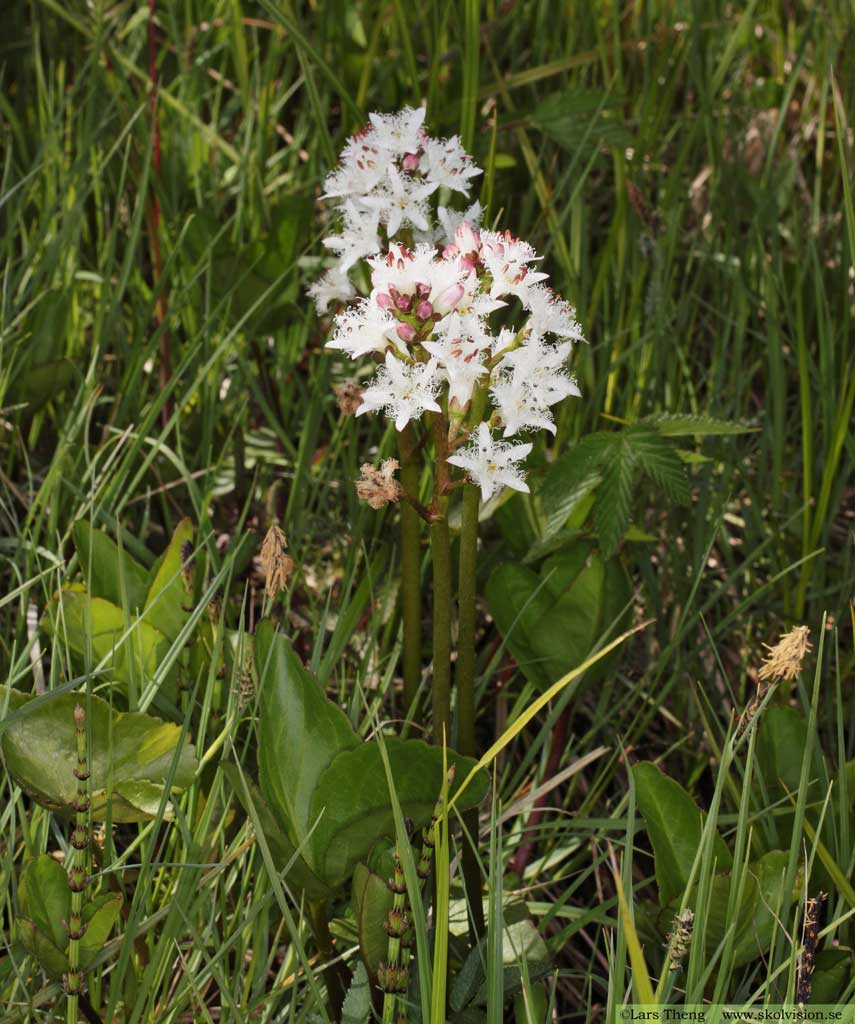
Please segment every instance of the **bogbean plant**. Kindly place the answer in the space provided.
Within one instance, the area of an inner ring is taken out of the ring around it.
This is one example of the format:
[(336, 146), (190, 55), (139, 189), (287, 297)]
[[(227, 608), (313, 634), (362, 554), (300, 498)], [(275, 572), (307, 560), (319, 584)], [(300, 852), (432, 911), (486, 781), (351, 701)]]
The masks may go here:
[[(421, 676), (420, 517), (429, 525), (433, 573), (433, 651), (432, 674), (433, 729), (435, 742), (451, 741), (452, 571), (448, 512), (451, 492), (462, 489), (459, 549), (457, 676), (457, 745), (463, 754), (474, 754), (475, 576), (479, 507), (509, 489), (528, 492), (524, 469), (535, 431), (556, 431), (552, 407), (580, 391), (566, 368), (574, 343), (585, 340), (573, 308), (548, 286), (536, 252), (526, 241), (481, 225), (483, 211), (477, 201), (460, 213), (447, 204), (452, 196), (467, 198), (474, 179), (481, 173), (457, 138), (435, 139), (424, 130), (425, 108), (405, 108), (394, 115), (371, 114), (369, 126), (349, 141), (324, 187), (339, 227), (323, 243), (337, 255), (333, 264), (310, 290), (322, 314), (334, 303), (345, 305), (336, 313), (328, 347), (376, 369), (365, 387), (348, 387), (350, 406), (357, 415), (382, 412), (394, 423), (398, 438), (400, 481), (391, 475), (398, 465), (388, 460), (380, 471), (366, 465), (358, 492), (378, 508), (389, 501), (402, 501), (403, 659), (406, 703), (413, 709)], [(420, 484), (425, 461), (432, 469), (433, 490), (428, 504), (421, 501)]]

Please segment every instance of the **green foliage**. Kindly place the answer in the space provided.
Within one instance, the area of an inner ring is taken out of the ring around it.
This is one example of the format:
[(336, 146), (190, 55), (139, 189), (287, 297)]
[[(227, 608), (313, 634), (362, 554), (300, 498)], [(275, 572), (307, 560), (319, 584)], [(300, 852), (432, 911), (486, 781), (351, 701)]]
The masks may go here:
[[(314, 677), (304, 668), (285, 637), (267, 621), (260, 625), (255, 638), (260, 691), (260, 780), (263, 793), (312, 871), (333, 889), (344, 884), (380, 837), (395, 835), (394, 818), (380, 747), (382, 741), (391, 767), (397, 797), (404, 814), (419, 828), (429, 821), (443, 781), (442, 751), (419, 740), (403, 740), (393, 737), (361, 742), (342, 711), (326, 697)], [(487, 773), (482, 771), (460, 800), (459, 810), (475, 807), (487, 793)], [(474, 760), (448, 752), (448, 763), (455, 766), (458, 787), (474, 766)]]
[(743, 433), (749, 428), (708, 417), (671, 417), (655, 416), (615, 432), (599, 432), (585, 436), (548, 469), (538, 493), (543, 509), (544, 523), (541, 540), (545, 541), (556, 535), (589, 495), (594, 494), (593, 522), (604, 557), (608, 558), (616, 551), (630, 524), (639, 481), (643, 477), (648, 477), (663, 498), (678, 505), (688, 505), (691, 499), (689, 479), (684, 461), (666, 438), (688, 435), (704, 436)]
[[(695, 922), (696, 931), (701, 932), (709, 951), (716, 949), (728, 935), (733, 935), (732, 960), (733, 966), (742, 966), (768, 953), (782, 914), (786, 918), (794, 901), (801, 895), (804, 880), (800, 873), (790, 891), (785, 889), (788, 865), (788, 852), (781, 850), (770, 851), (744, 867), (738, 876), (732, 872), (733, 860), (730, 851), (718, 831), (711, 834), (711, 856), (715, 872), (705, 902), (706, 911), (703, 920)], [(684, 900), (692, 907), (698, 899), (699, 869), (706, 818), (683, 787), (650, 762), (634, 764), (632, 771), (638, 803), (653, 849), (660, 904), (669, 908), (665, 927), (670, 927), (674, 912)], [(734, 887), (737, 894), (735, 907), (731, 903)]]
[[(59, 979), (68, 968), (66, 923), (70, 920), (71, 896), (65, 869), (51, 856), (42, 854), (28, 863), (21, 874), (18, 891), (18, 913), (15, 919), (15, 933), (18, 940), (48, 974)], [(119, 917), (123, 900), (121, 893), (105, 892), (84, 903), (83, 911), (84, 933), (79, 942), (79, 966), (86, 970), (102, 950)]]
[[(643, 817), (654, 851), (657, 883), (659, 888), (660, 903), (664, 906), (680, 899), (688, 886), (701, 841), (705, 817), (682, 786), (667, 776), (653, 763), (643, 762), (632, 766), (633, 777), (637, 792), (638, 806)], [(725, 870), (731, 866), (731, 857), (728, 849), (717, 830), (714, 834), (714, 856), (718, 870)]]
[[(79, 703), (86, 707), (91, 739), (90, 756), (92, 814), (95, 820), (103, 820), (109, 812), (113, 822), (143, 821), (157, 816), (169, 782), (176, 794), (192, 783), (197, 767), (193, 744), (181, 736), (181, 727), (144, 714), (118, 712), (97, 696), (68, 692), (33, 698), (4, 687), (0, 689), (0, 707), (8, 701), (9, 713), (0, 723), (0, 743), (7, 770), (16, 783), (39, 803), (64, 814), (71, 814), (77, 785), (73, 772), (77, 764), (74, 707)], [(164, 817), (172, 817), (168, 799), (164, 806)]]
[[(487, 583), (486, 595), (490, 611), (512, 655), (529, 680), (542, 691), (582, 663), (600, 641), (615, 636), (627, 621), (630, 587), (625, 571), (616, 559), (604, 561), (588, 542), (578, 541), (545, 560), (538, 572), (514, 562), (506, 562), (495, 568)], [(592, 669), (587, 677), (589, 681), (604, 677), (617, 661), (612, 654)]]

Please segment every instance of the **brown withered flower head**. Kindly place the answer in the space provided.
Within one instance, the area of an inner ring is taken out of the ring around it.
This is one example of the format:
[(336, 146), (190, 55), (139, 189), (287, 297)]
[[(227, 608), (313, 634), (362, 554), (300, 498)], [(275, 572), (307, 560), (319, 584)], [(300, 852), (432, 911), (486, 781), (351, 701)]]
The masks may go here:
[(361, 478), (356, 482), (357, 494), (360, 499), (366, 501), (374, 509), (380, 509), (390, 502), (395, 502), (399, 501), (403, 493), (401, 486), (394, 478), (395, 471), (400, 467), (397, 460), (391, 458), (384, 460), (379, 470), (368, 463), (361, 465)]
[(284, 532), (274, 523), (268, 530), (262, 545), (260, 556), (261, 567), (265, 577), (265, 590), (268, 597), (273, 600), (285, 589), (288, 578), (294, 567), (294, 561), (286, 554), (287, 542)]
[(343, 415), (355, 415), (362, 401), (362, 388), (354, 381), (347, 381), (335, 387), (335, 391), (338, 407), (340, 411)]
[(763, 681), (773, 679), (793, 680), (801, 673), (802, 663), (807, 653), (813, 649), (808, 640), (810, 631), (808, 626), (797, 626), (782, 636), (774, 646), (764, 644), (768, 652), (758, 674), (758, 678)]

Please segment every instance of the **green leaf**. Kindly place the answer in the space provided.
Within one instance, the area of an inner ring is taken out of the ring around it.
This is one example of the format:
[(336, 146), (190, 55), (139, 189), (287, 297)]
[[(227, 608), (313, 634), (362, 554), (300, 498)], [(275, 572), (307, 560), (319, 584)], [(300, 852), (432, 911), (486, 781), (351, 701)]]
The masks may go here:
[(631, 445), (643, 471), (655, 481), (668, 498), (683, 505), (690, 504), (691, 496), (686, 470), (678, 455), (668, 442), (652, 431), (634, 427), (625, 432), (625, 436)]
[(68, 965), (66, 954), (55, 945), (33, 922), (19, 915), (15, 922), (17, 939), (29, 954), (34, 957), (40, 965), (48, 974), (57, 979), (61, 978), (67, 969)]
[(92, 524), (85, 520), (78, 520), (73, 527), (74, 541), (83, 574), (86, 579), (88, 589), (93, 597), (104, 599), (120, 608), (124, 607), (122, 596), (122, 581), (124, 581), (128, 611), (135, 615), (144, 607), (148, 583), (148, 571), (124, 550), (120, 551), (118, 545), (106, 533), (93, 529)]
[(270, 622), (263, 622), (257, 627), (255, 647), (260, 693), (259, 771), (262, 792), (295, 845), (306, 851), (314, 819), (310, 812), (312, 798), (322, 773), (340, 752), (359, 746), (360, 741), (343, 711), (327, 699), (317, 682), (304, 667), (284, 636), (277, 634)]
[(342, 1024), (367, 1024), (372, 1018), (371, 990), (368, 976), (364, 964), (358, 963), (343, 1003), (341, 1020)]
[(784, 893), (783, 886), (787, 868), (788, 854), (783, 851), (771, 851), (748, 866), (740, 903), (734, 916), (728, 916), (729, 894), (733, 880), (730, 874), (718, 874), (713, 879), (711, 897), (708, 904), (706, 924), (708, 949), (715, 948), (722, 940), (730, 927), (734, 926), (734, 941), (733, 950), (734, 966), (742, 966), (769, 952), (777, 919), (789, 919), (790, 910), (802, 886), (802, 873), (798, 875), (794, 889), (788, 895)]
[(851, 981), (855, 962), (852, 951), (848, 949), (819, 950), (816, 954), (809, 1005), (833, 1005), (842, 1002), (846, 990)]
[[(105, 819), (109, 787), (112, 787), (112, 817), (115, 822), (141, 821), (155, 816), (181, 735), (180, 727), (145, 714), (116, 712), (101, 698), (70, 692), (29, 698), (0, 686), (0, 707), (8, 694), (15, 713), (0, 722), (0, 741), (7, 769), (17, 784), (37, 801), (54, 810), (70, 814), (76, 794), (76, 733), (73, 712), (78, 703), (88, 708), (91, 743), (90, 758), (92, 814), (96, 821)], [(193, 745), (186, 740), (179, 753), (172, 788), (178, 792), (192, 783), (197, 766)]]
[(598, 485), (602, 478), (601, 464), (611, 445), (610, 435), (599, 433), (584, 438), (548, 468), (538, 493), (546, 522), (542, 537), (543, 541), (550, 538), (564, 527), (568, 519), (584, 500)]
[(25, 403), (27, 415), (32, 415), (70, 386), (78, 375), (75, 365), (66, 358), (37, 365), (31, 365), (17, 380), (14, 387), (14, 393), (18, 402)]
[(85, 931), (79, 942), (79, 960), (81, 968), (86, 969), (101, 952), (120, 914), (123, 900), (122, 894), (115, 892), (104, 892), (85, 904), (82, 915), (85, 926)]
[(638, 458), (628, 438), (624, 435), (616, 435), (607, 457), (594, 508), (594, 520), (600, 544), (604, 557), (608, 558), (616, 551), (630, 521), (634, 485), (637, 476)]
[(242, 779), (235, 764), (221, 764), (222, 769), (247, 814), (250, 812), (244, 787), (245, 782), (257, 825), (263, 834), (276, 868), (281, 872), (287, 868), (288, 885), (299, 893), (303, 891), (311, 902), (327, 901), (332, 893), (331, 889), (312, 872), (303, 856), (299, 854), (282, 825), (259, 789), (247, 778)]
[(545, 98), (528, 116), (529, 123), (575, 155), (581, 149), (591, 150), (601, 145), (613, 146), (623, 149), (633, 144), (634, 138), (624, 125), (619, 98), (596, 91), (576, 88), (564, 88)]
[(352, 885), (352, 903), (362, 959), (371, 977), (376, 978), (378, 965), (387, 959), (389, 938), (384, 927), (386, 917), (393, 904), (394, 895), (389, 889), (385, 879), (371, 871), (367, 865), (358, 862), (354, 871)]
[[(486, 595), (490, 611), (511, 653), (529, 680), (542, 690), (583, 662), (629, 600), (630, 590), (626, 575), (619, 563), (604, 563), (586, 542), (576, 542), (543, 563), (539, 573), (515, 563), (502, 564), (493, 571), (487, 583)], [(610, 657), (591, 671), (587, 680), (602, 678), (616, 662)]]
[(759, 428), (743, 423), (718, 419), (707, 415), (668, 414), (664, 413), (647, 417), (640, 422), (653, 426), (657, 433), (664, 437), (699, 436), (721, 436), (742, 434), (755, 431)]
[[(688, 885), (691, 871), (701, 840), (705, 816), (680, 784), (667, 776), (652, 762), (640, 762), (633, 766), (632, 771), (637, 793), (638, 805), (654, 850), (655, 871), (659, 892), (660, 902), (663, 906), (682, 897)], [(714, 856), (718, 870), (730, 868), (732, 862), (730, 852), (717, 831), (714, 840)]]
[(71, 896), (65, 869), (55, 859), (47, 854), (42, 854), (27, 863), (21, 874), (18, 893), (19, 910), (58, 950), (64, 951), (68, 941), (64, 923), (69, 920)]
[[(107, 658), (109, 671), (118, 680), (128, 686), (135, 682), (138, 687), (152, 679), (159, 665), (169, 650), (169, 642), (163, 634), (149, 623), (131, 619), (127, 623), (124, 611), (110, 602), (77, 590), (63, 590), (49, 602), (41, 624), (49, 636), (68, 644), (71, 651), (85, 664), (90, 653), (96, 664)], [(132, 623), (134, 628), (122, 639)]]
[[(320, 776), (311, 801), (311, 821), (317, 823), (311, 839), (313, 867), (328, 884), (335, 886), (347, 879), (356, 863), (365, 859), (378, 838), (395, 836), (393, 811), (379, 744), (371, 741), (341, 752)], [(430, 821), (443, 781), (442, 749), (418, 740), (405, 740), (391, 737), (384, 740), (401, 811), (419, 828)], [(484, 770), (466, 792), (458, 807), (461, 811), (478, 804), (487, 792), (488, 776)], [(475, 761), (448, 751), (448, 764), (456, 766), (456, 782), (458, 786), (475, 766)]]
[(188, 599), (182, 576), (182, 551), (185, 544), (192, 544), (194, 533), (193, 523), (188, 517), (179, 522), (166, 551), (152, 571), (151, 582), (145, 602), (144, 619), (170, 641), (175, 641), (190, 615), (185, 609)]

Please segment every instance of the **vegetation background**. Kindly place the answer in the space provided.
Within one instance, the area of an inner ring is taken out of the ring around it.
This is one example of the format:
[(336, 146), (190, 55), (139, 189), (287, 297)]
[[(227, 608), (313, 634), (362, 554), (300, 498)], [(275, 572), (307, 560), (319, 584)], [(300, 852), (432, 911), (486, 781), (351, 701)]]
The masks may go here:
[[(565, 403), (554, 443), (539, 442), (540, 471), (584, 435), (658, 413), (710, 416), (752, 427), (749, 433), (680, 440), (691, 475), (691, 503), (677, 507), (651, 482), (627, 491), (635, 528), (620, 548), (639, 616), (654, 619), (604, 681), (575, 695), (559, 731), (560, 704), (528, 726), (495, 764), (495, 800), (482, 817), (491, 886), (533, 922), (550, 961), (544, 979), (529, 977), (526, 957), (513, 948), (520, 1019), (603, 1019), (631, 981), (644, 986), (632, 939), (638, 934), (655, 981), (662, 964), (649, 840), (636, 820), (630, 761), (655, 760), (713, 814), (731, 847), (771, 828), (788, 809), (740, 801), (754, 748), (732, 760), (728, 724), (753, 699), (763, 647), (795, 623), (810, 625), (815, 649), (806, 680), (784, 695), (805, 712), (807, 741), (783, 751), (806, 780), (820, 750), (827, 779), (844, 779), (853, 748), (853, 588), (855, 213), (851, 196), (854, 9), (847, 3), (566, 3), (555, 0), (322, 0), (170, 0), (153, 4), (13, 0), (4, 8), (0, 63), (2, 282), (0, 293), (0, 662), (5, 681), (29, 693), (47, 666), (49, 686), (62, 679), (63, 652), (38, 647), (38, 620), (52, 594), (79, 571), (71, 529), (81, 517), (121, 534), (127, 550), (150, 565), (185, 515), (194, 519), (207, 565), (233, 615), (251, 632), (261, 612), (263, 582), (253, 556), (271, 517), (280, 517), (298, 570), (284, 610), (296, 644), (358, 723), (395, 713), (394, 514), (360, 507), (352, 484), (361, 463), (393, 449), (385, 423), (341, 418), (333, 395), (334, 368), (304, 286), (317, 274), (325, 224), (318, 201), (322, 179), (369, 112), (425, 102), (433, 135), (470, 131), (496, 221), (536, 245), (556, 287), (574, 303), (590, 342), (573, 356), (583, 398)], [(217, 767), (219, 750), (247, 751), (254, 724), (254, 694), (237, 672), (194, 738), (207, 767), (187, 793), (180, 823), (144, 825), (115, 866), (130, 909), (94, 989), (106, 1021), (309, 1020), (319, 1013), (312, 940), (298, 915), (284, 919), (277, 886)], [(62, 828), (7, 779), (0, 811), (0, 999), (9, 1020), (47, 1020), (61, 1001), (58, 985), (30, 969), (10, 936), (21, 864), (36, 852), (67, 848)], [(823, 942), (850, 948), (855, 844), (845, 789), (822, 858), (806, 806), (786, 824), (782, 848), (823, 862), (834, 884)], [(483, 607), (479, 725), (485, 746), (533, 700), (532, 682), (512, 663)], [(699, 958), (668, 984), (696, 1001), (715, 992), (740, 998), (793, 975), (797, 942), (787, 924), (768, 957), (709, 974)], [(485, 528), (479, 590), (499, 560), (523, 557), (543, 531), (536, 501), (515, 500)], [(619, 864), (635, 927), (622, 922), (612, 865)], [(353, 928), (342, 905), (335, 929), (341, 951), (353, 951)], [(492, 1002), (490, 1020), (511, 1013), (514, 984)], [(524, 831), (535, 795), (549, 798), (533, 832)]]

